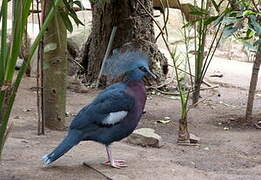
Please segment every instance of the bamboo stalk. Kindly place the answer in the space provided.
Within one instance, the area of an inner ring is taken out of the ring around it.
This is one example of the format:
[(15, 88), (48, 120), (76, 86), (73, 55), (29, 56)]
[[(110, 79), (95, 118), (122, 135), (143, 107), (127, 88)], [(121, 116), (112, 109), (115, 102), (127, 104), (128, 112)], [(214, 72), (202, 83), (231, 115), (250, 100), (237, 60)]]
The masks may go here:
[[(261, 62), (261, 46), (259, 42), (258, 48), (256, 53), (256, 57), (254, 63), (253, 62), (253, 67), (251, 79), (250, 83), (248, 99), (246, 113), (245, 118), (245, 122), (251, 123), (252, 121), (252, 114), (254, 101), (256, 89), (257, 84), (258, 80), (258, 76)], [(261, 39), (260, 37), (259, 39)]]
[[(0, 127), (0, 160), (2, 154), (4, 143), (4, 139), (7, 126), (10, 115), (16, 95), (18, 88), (24, 74), (25, 74), (27, 67), (30, 62), (35, 51), (45, 32), (57, 9), (56, 7), (58, 6), (61, 1), (62, 0), (56, 0), (52, 8), (47, 16), (45, 21), (40, 32), (38, 34), (29, 52), (29, 54), (27, 58), (22, 65), (22, 66), (19, 72), (13, 85), (12, 84), (12, 88), (8, 89), (8, 95), (6, 95), (6, 109), (2, 110), (1, 114), (3, 119), (2, 118), (2, 123)], [(21, 28), (25, 27), (27, 20), (28, 15), (30, 6), (31, 5), (31, 1), (25, 1), (28, 3), (23, 6), (23, 10), (24, 16), (21, 24), (25, 25)], [(20, 41), (22, 40), (20, 39), (15, 39), (17, 40), (13, 42)], [(15, 28), (20, 28), (20, 26), (15, 26)], [(18, 35), (22, 36), (22, 33)]]
[(2, 22), (1, 42), (0, 59), (0, 127), (3, 120), (3, 108), (2, 108), (4, 103), (3, 102), (5, 93), (4, 88), (4, 80), (5, 68), (7, 53), (6, 54), (7, 50), (7, 2), (8, 2), (7, 0), (3, 0), (1, 10), (1, 17), (3, 17)]
[(0, 60), (0, 70), (1, 68), (0, 75), (0, 91), (2, 86), (3, 86), (4, 80), (5, 66), (7, 54), (6, 51), (7, 53), (7, 12), (7, 0), (3, 0), (1, 9), (1, 13), (3, 17), (2, 21), (1, 42)]

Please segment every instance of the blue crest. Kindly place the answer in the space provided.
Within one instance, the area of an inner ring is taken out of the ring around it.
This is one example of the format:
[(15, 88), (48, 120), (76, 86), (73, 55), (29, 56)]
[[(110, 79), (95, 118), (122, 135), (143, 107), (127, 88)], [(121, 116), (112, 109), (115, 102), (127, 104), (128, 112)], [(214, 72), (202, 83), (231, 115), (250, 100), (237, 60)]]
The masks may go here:
[(125, 73), (133, 70), (139, 67), (143, 66), (147, 68), (148, 68), (148, 60), (147, 56), (143, 53), (139, 51), (129, 51), (127, 52), (122, 53), (118, 52), (114, 52), (112, 56), (107, 59), (104, 65), (104, 68), (102, 74), (106, 75), (110, 75), (116, 77), (121, 75)]

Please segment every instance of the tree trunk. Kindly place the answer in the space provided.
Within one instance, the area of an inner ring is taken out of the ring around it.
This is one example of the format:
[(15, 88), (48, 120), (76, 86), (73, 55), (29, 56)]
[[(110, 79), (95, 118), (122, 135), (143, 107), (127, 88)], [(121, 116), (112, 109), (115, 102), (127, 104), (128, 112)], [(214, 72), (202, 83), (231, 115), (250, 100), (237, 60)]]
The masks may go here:
[(187, 108), (181, 107), (181, 118), (179, 120), (179, 127), (178, 138), (177, 142), (184, 144), (182, 143), (189, 144), (190, 142), (190, 135), (188, 129), (187, 121), (187, 117), (188, 113)]
[[(66, 93), (67, 62), (66, 50), (67, 44), (67, 32), (65, 26), (59, 13), (56, 13), (53, 20), (50, 24), (44, 38), (44, 45), (43, 70), (43, 119), (47, 127), (52, 129), (61, 130), (65, 128), (64, 122), (65, 122)], [(53, 2), (52, 0), (45, 0), (46, 6), (46, 15), (48, 12)]]
[(192, 104), (197, 105), (198, 101), (199, 101), (200, 95), (201, 82), (200, 81), (202, 80), (196, 79), (196, 78), (195, 76), (194, 90), (192, 94)]
[(92, 31), (82, 51), (81, 61), (86, 70), (86, 75), (88, 83), (95, 82), (98, 76), (102, 62), (108, 43), (113, 26), (117, 26), (116, 34), (112, 45), (112, 49), (125, 47), (128, 49), (130, 44), (132, 48), (140, 49), (148, 54), (151, 60), (151, 66), (154, 72), (158, 74), (163, 79), (167, 73), (168, 69), (167, 63), (167, 59), (160, 53), (155, 44), (155, 38), (152, 18), (148, 15), (139, 3), (140, 2), (144, 5), (151, 14), (153, 14), (152, 7), (152, 2), (149, 0), (129, 0), (116, 0), (105, 3), (92, 3), (93, 16), (92, 23)]
[(183, 117), (185, 118), (181, 118), (179, 121), (179, 128), (178, 139), (178, 143), (190, 143), (190, 136), (188, 130), (187, 121), (187, 117)]
[(256, 57), (253, 66), (252, 74), (250, 83), (248, 99), (246, 112), (245, 121), (247, 123), (252, 123), (252, 114), (254, 99), (256, 91), (257, 81), (258, 83), (258, 77), (261, 61), (261, 46), (259, 42), (258, 49), (256, 55)]
[[(29, 38), (27, 30), (26, 31), (24, 34), (21, 47), (20, 54), (19, 53), (20, 58), (23, 58), (21, 59), (26, 60), (28, 57), (31, 44), (31, 39)], [(29, 77), (31, 76), (31, 65), (29, 64), (27, 69), (26, 72), (26, 76)]]

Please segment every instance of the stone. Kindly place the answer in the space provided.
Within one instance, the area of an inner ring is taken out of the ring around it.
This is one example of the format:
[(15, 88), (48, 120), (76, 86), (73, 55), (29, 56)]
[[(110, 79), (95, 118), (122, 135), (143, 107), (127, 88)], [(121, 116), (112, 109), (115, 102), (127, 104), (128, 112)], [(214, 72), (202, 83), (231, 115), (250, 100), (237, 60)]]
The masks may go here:
[(156, 17), (160, 17), (161, 15), (161, 14), (160, 10), (153, 10), (153, 16)]
[(201, 138), (191, 133), (190, 134), (190, 143), (194, 143), (195, 144), (199, 143), (200, 139)]
[(219, 71), (214, 71), (211, 75), (210, 73), (210, 77), (219, 77), (219, 78), (223, 77), (223, 74)]
[(127, 142), (131, 144), (139, 145), (145, 147), (156, 147), (158, 148), (162, 146), (162, 137), (157, 134), (156, 134), (154, 129), (148, 128), (141, 128), (136, 130), (127, 138)]

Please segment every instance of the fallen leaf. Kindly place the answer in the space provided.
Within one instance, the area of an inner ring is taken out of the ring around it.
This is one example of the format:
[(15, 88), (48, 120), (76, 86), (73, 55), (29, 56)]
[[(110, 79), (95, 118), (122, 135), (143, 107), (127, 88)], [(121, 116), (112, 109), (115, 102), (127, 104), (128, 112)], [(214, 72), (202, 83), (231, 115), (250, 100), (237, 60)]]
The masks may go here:
[(204, 147), (203, 150), (209, 151), (210, 150), (209, 147)]
[(229, 127), (224, 127), (224, 130), (227, 130), (225, 131), (229, 130)]
[(217, 71), (218, 72), (214, 72), (214, 73), (209, 76), (211, 77), (219, 77), (219, 78), (223, 77), (223, 74), (221, 72)]
[(151, 94), (154, 95), (157, 93), (155, 91), (151, 91)]
[(225, 105), (223, 106), (235, 108), (236, 106), (225, 103), (222, 101), (221, 101), (218, 103)]
[(69, 114), (69, 112), (65, 112), (65, 116), (68, 117), (69, 117), (70, 112)]
[(170, 122), (170, 120), (158, 120), (157, 122), (159, 123), (166, 124)]
[(30, 143), (26, 140), (21, 140), (21, 142), (26, 143)]
[(4, 91), (8, 89), (10, 87), (6, 85), (4, 85), (1, 87), (1, 91)]
[(175, 100), (179, 100), (181, 98), (178, 96), (171, 96), (168, 98)]
[(22, 111), (26, 112), (30, 112), (32, 110), (30, 109), (25, 109)]

